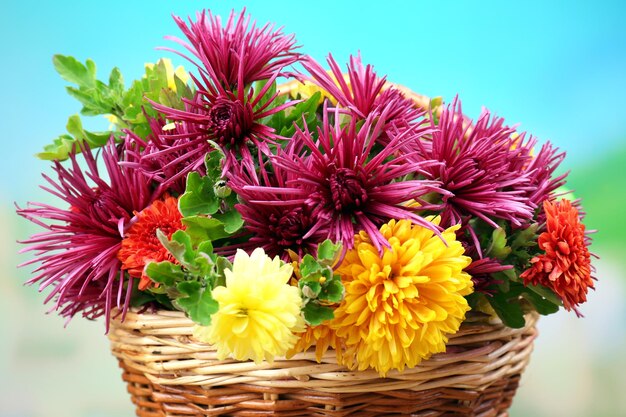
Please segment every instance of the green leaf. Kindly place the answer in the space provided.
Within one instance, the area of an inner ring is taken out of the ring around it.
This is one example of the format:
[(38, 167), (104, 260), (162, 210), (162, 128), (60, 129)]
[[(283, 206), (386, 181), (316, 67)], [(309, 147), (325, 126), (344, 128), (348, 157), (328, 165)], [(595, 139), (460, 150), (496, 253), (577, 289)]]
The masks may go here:
[(79, 86), (92, 87), (95, 85), (95, 65), (92, 60), (87, 60), (87, 67), (71, 56), (57, 55), (53, 55), (53, 65), (62, 78), (69, 82), (73, 83)]
[(168, 261), (164, 261), (158, 263), (152, 262), (146, 265), (144, 272), (151, 280), (169, 287), (173, 286), (178, 282), (185, 280), (185, 275), (182, 270), (181, 266)]
[(543, 315), (547, 315), (555, 313), (559, 310), (559, 306), (544, 298), (538, 294), (531, 291), (528, 291), (522, 294), (522, 296), (533, 305), (538, 313)]
[(192, 172), (187, 175), (186, 189), (185, 193), (180, 197), (179, 204), (180, 210), (184, 217), (200, 214), (210, 215), (215, 213), (219, 208), (220, 200), (215, 196), (213, 188), (213, 183), (208, 176), (202, 177), (197, 172)]
[(502, 260), (506, 258), (511, 252), (511, 248), (507, 246), (507, 240), (506, 233), (503, 228), (498, 228), (493, 231), (492, 236), (492, 243), (490, 247), (487, 252), (489, 255)]
[(182, 219), (182, 223), (186, 226), (186, 230), (194, 242), (213, 241), (231, 236), (225, 229), (225, 224), (220, 219), (198, 215), (194, 216), (187, 216)]
[(340, 279), (336, 278), (326, 282), (321, 291), (318, 297), (320, 300), (333, 303), (337, 303), (341, 302), (344, 296), (344, 287)]
[[(63, 161), (67, 159), (74, 146), (77, 142), (76, 139), (66, 134), (64, 134), (53, 140), (53, 143), (45, 146), (43, 152), (37, 153), (35, 156), (43, 160), (54, 160)], [(77, 151), (81, 149), (77, 147)]]
[(219, 220), (223, 223), (224, 231), (229, 235), (233, 234), (240, 230), (244, 223), (244, 221), (240, 214), (235, 208), (224, 213), (217, 213), (213, 215), (214, 218)]
[(486, 297), (497, 314), (506, 326), (513, 328), (522, 328), (525, 324), (525, 320), (523, 312), (517, 300), (510, 300), (504, 293), (497, 293), (490, 297)]
[(307, 323), (312, 326), (318, 325), (325, 321), (334, 319), (334, 313), (332, 308), (324, 306), (322, 306), (315, 302), (309, 302), (303, 309), (304, 318)]
[(124, 80), (121, 72), (118, 67), (114, 67), (111, 72), (109, 78), (109, 84), (108, 86), (111, 91), (114, 92), (117, 97), (121, 100), (124, 92)]
[(539, 295), (554, 304), (558, 306), (562, 305), (562, 300), (551, 290), (543, 286), (537, 285), (526, 285), (526, 289), (535, 293)]
[(299, 286), (301, 290), (303, 295), (307, 298), (312, 299), (316, 299), (321, 291), (322, 287), (320, 283), (316, 281), (309, 281), (299, 280)]
[(177, 289), (185, 297), (178, 298), (176, 302), (189, 316), (195, 322), (201, 325), (206, 326), (211, 323), (211, 315), (218, 311), (219, 305), (217, 301), (212, 298), (210, 289), (203, 287), (201, 283), (197, 281), (186, 281), (178, 284)]
[(171, 240), (159, 229), (156, 230), (156, 235), (161, 244), (171, 253), (174, 258), (184, 266), (188, 266), (190, 260), (192, 260), (194, 253), (191, 244), (191, 239), (185, 231), (179, 230), (174, 233)]
[(341, 251), (342, 246), (341, 243), (333, 243), (331, 240), (327, 239), (325, 241), (318, 245), (317, 254), (318, 260), (323, 261), (327, 261), (326, 263), (322, 262), (327, 265), (333, 266), (337, 258)]

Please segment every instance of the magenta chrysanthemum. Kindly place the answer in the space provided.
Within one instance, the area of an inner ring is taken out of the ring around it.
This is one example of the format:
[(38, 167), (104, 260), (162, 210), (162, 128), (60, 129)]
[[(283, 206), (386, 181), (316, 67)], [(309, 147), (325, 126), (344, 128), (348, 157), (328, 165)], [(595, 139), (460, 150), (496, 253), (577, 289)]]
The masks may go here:
[(494, 227), (498, 227), (494, 219), (503, 219), (518, 226), (530, 220), (537, 205), (526, 197), (530, 184), (529, 174), (522, 168), (531, 163), (531, 158), (526, 149), (517, 147), (513, 137), (515, 130), (504, 125), (503, 119), (492, 116), (486, 109), (473, 125), (462, 114), (460, 101), (455, 100), (452, 105), (443, 110), (437, 126), (432, 135), (432, 141), (425, 146), (422, 142), (414, 142), (415, 147), (420, 149), (417, 153), (420, 159), (441, 161), (440, 165), (432, 165), (425, 169), (428, 179), (441, 181), (441, 188), (451, 194), (443, 197), (442, 226), (447, 227), (454, 224), (463, 223), (470, 218), (479, 218)]
[[(298, 176), (291, 172), (285, 170), (275, 164), (271, 173), (264, 171), (259, 179), (255, 173), (240, 172), (236, 175), (232, 175), (228, 184), (238, 196), (241, 203), (235, 206), (244, 219), (246, 231), (251, 233), (250, 239), (244, 246), (251, 249), (262, 247), (268, 256), (273, 257), (278, 255), (286, 261), (290, 260), (287, 250), (291, 250), (302, 257), (306, 253), (315, 253), (318, 243), (325, 239), (324, 232), (313, 229), (316, 225), (313, 218), (311, 208), (300, 200), (292, 201), (289, 193), (283, 195), (278, 191), (270, 195), (272, 203), (258, 200), (268, 195), (255, 191), (257, 187), (264, 186), (276, 189), (287, 188), (287, 183), (297, 181)], [(284, 202), (279, 205), (275, 205), (277, 198)]]
[(378, 249), (387, 243), (377, 228), (388, 219), (409, 219), (415, 223), (433, 229), (432, 225), (414, 212), (414, 208), (407, 205), (410, 200), (415, 200), (422, 204), (422, 208), (427, 208), (428, 204), (419, 198), (426, 193), (439, 190), (436, 181), (420, 180), (398, 181), (406, 176), (432, 164), (430, 162), (408, 163), (406, 156), (397, 151), (409, 140), (416, 141), (424, 131), (413, 129), (390, 135), (390, 144), (376, 152), (371, 151), (385, 123), (389, 109), (383, 109), (381, 114), (368, 117), (360, 128), (355, 117), (342, 126), (339, 110), (332, 112), (324, 107), (322, 125), (318, 128), (315, 136), (307, 128), (303, 130), (297, 129), (292, 141), (303, 146), (305, 151), (298, 153), (294, 152), (295, 145), (273, 159), (273, 164), (300, 177), (286, 182), (284, 187), (252, 186), (245, 188), (252, 203), (280, 207), (291, 206), (304, 203), (310, 208), (313, 221), (312, 230), (325, 232), (325, 236), (335, 241), (342, 241), (347, 248), (351, 247), (355, 233), (365, 229)]
[(212, 149), (208, 143), (202, 143), (192, 144), (193, 139), (201, 134), (190, 124), (177, 123), (166, 127), (165, 120), (161, 118), (149, 120), (151, 132), (145, 141), (132, 132), (128, 133), (127, 140), (133, 144), (128, 147), (128, 152), (134, 152), (133, 163), (124, 163), (128, 166), (142, 170), (148, 178), (158, 184), (160, 188), (174, 194), (182, 194), (185, 190), (186, 177), (188, 173), (193, 171), (205, 175), (204, 156)]
[(389, 124), (399, 120), (410, 123), (423, 114), (415, 108), (414, 103), (405, 97), (400, 91), (393, 87), (384, 89), (386, 82), (384, 77), (378, 77), (372, 66), (363, 64), (360, 56), (351, 56), (347, 68), (345, 75), (330, 53), (327, 59), (330, 68), (330, 73), (324, 70), (322, 66), (310, 57), (302, 60), (302, 64), (312, 77), (312, 81), (328, 92), (335, 99), (339, 105), (348, 109), (357, 117), (364, 119), (374, 112), (385, 108), (387, 112), (386, 120)]
[(128, 306), (133, 286), (132, 279), (125, 280), (117, 254), (126, 229), (132, 220), (134, 212), (143, 210), (156, 196), (150, 189), (150, 183), (140, 171), (121, 165), (119, 161), (133, 163), (123, 146), (116, 147), (112, 141), (102, 150), (102, 157), (109, 180), (105, 181), (99, 171), (96, 160), (87, 145), (82, 145), (81, 154), (86, 164), (85, 170), (80, 166), (78, 153), (70, 154), (70, 167), (66, 168), (57, 161), (54, 166), (58, 179), (54, 180), (44, 175), (50, 186), (42, 188), (67, 203), (68, 207), (64, 209), (41, 203), (29, 203), (26, 208), (16, 210), (19, 214), (47, 230), (21, 242), (29, 246), (20, 252), (32, 251), (36, 253), (36, 258), (21, 265), (40, 263), (36, 270), (37, 274), (29, 283), (39, 283), (40, 290), (53, 287), (45, 302), (56, 299), (56, 309), (69, 318), (80, 312), (86, 317), (95, 318), (104, 314), (109, 318), (113, 305), (125, 311)]
[(189, 19), (189, 26), (179, 16), (173, 18), (190, 43), (175, 37), (168, 37), (186, 48), (198, 61), (169, 48), (164, 48), (180, 55), (198, 67), (206, 89), (210, 89), (207, 85), (218, 83), (229, 90), (238, 85), (247, 85), (255, 81), (268, 79), (299, 59), (299, 54), (295, 53), (295, 40), (293, 35), (285, 36), (280, 29), (275, 30), (273, 25), (268, 24), (258, 28), (243, 9), (238, 16), (232, 11), (224, 27), (219, 16), (213, 16), (209, 10), (197, 13), (195, 22)]

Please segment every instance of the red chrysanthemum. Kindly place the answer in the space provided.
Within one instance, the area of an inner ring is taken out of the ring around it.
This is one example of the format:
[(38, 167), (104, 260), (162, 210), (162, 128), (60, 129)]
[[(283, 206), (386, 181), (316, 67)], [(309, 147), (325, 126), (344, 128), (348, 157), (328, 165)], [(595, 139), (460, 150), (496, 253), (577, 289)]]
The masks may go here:
[(538, 245), (545, 253), (534, 257), (531, 261), (531, 267), (520, 275), (525, 284), (540, 284), (552, 289), (563, 301), (564, 307), (568, 310), (574, 309), (577, 313), (576, 307), (586, 301), (588, 289), (594, 287), (591, 271), (590, 254), (588, 248), (588, 240), (585, 234), (585, 227), (580, 221), (579, 213), (569, 200), (563, 199), (557, 202), (544, 201), (543, 206), (546, 217), (546, 231), (539, 236)]
[(139, 289), (144, 290), (154, 283), (143, 271), (147, 263), (167, 261), (178, 263), (165, 247), (161, 244), (156, 235), (157, 230), (161, 230), (169, 239), (176, 230), (185, 230), (181, 221), (182, 216), (178, 209), (178, 198), (168, 197), (163, 200), (157, 200), (138, 214), (136, 220), (126, 233), (117, 256), (122, 263), (122, 269), (127, 271), (132, 278), (140, 278)]
[[(16, 210), (19, 214), (47, 230), (21, 242), (30, 245), (20, 252), (33, 251), (38, 256), (22, 265), (40, 263), (36, 270), (38, 274), (27, 283), (40, 283), (40, 290), (53, 287), (45, 302), (56, 299), (56, 307), (63, 316), (71, 317), (80, 312), (87, 318), (95, 318), (104, 314), (108, 325), (111, 309), (116, 306), (125, 312), (129, 304), (132, 290), (132, 278), (126, 281), (121, 273), (121, 263), (117, 256), (126, 229), (130, 224), (135, 212), (142, 210), (158, 197), (158, 190), (153, 190), (150, 182), (142, 171), (129, 167), (137, 162), (134, 154), (126, 151), (125, 144), (116, 146), (112, 140), (100, 151), (107, 173), (100, 174), (94, 155), (86, 144), (81, 145), (81, 153), (71, 152), (70, 157), (70, 166), (66, 168), (59, 162), (55, 160), (56, 181), (44, 175), (50, 186), (42, 188), (67, 203), (67, 209), (40, 203), (29, 203), (27, 208)], [(81, 155), (86, 167), (79, 162)]]

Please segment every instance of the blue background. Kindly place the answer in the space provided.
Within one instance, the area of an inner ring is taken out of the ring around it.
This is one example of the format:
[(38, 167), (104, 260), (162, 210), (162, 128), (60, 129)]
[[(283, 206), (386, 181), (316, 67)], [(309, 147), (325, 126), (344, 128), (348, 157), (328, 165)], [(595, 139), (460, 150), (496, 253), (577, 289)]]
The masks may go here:
[[(104, 338), (101, 323), (73, 322), (65, 331), (59, 318), (43, 316), (42, 295), (20, 285), (29, 272), (15, 269), (16, 263), (27, 258), (14, 256), (18, 248), (14, 242), (35, 230), (12, 213), (12, 204), (47, 198), (36, 187), (49, 164), (31, 157), (64, 130), (68, 115), (79, 112), (80, 105), (64, 93), (65, 82), (56, 75), (50, 61), (57, 52), (95, 61), (104, 79), (115, 64), (129, 81), (143, 74), (143, 65), (165, 55), (182, 64), (173, 54), (155, 50), (157, 46), (173, 46), (162, 37), (169, 34), (180, 35), (169, 14), (188, 15), (206, 6), (222, 16), (245, 5), (256, 20), (284, 25), (286, 33), (295, 33), (303, 51), (322, 61), (329, 51), (341, 62), (360, 50), (365, 62), (374, 64), (379, 73), (422, 94), (450, 99), (459, 93), (467, 113), (474, 118), (484, 105), (542, 140), (550, 140), (569, 154), (562, 168), (574, 170), (571, 182), (589, 211), (588, 224), (601, 229), (593, 249), (603, 256), (598, 263), (598, 288), (582, 311), (589, 317), (583, 321), (565, 313), (543, 319), (537, 348), (514, 407), (512, 416), (617, 416), (626, 410), (626, 401), (621, 393), (626, 387), (625, 332), (626, 324), (623, 247), (626, 146), (626, 2), (616, 1), (437, 2), (409, 1), (365, 2), (263, 2), (67, 1), (48, 2), (21, 1), (1, 4), (0, 35), (2, 42), (0, 73), (0, 128), (2, 143), (0, 224), (2, 231), (0, 292), (5, 300), (0, 306), (3, 341), (0, 346), (0, 415), (5, 417), (48, 416), (128, 416), (133, 413)], [(96, 119), (87, 126), (107, 127), (105, 119)]]

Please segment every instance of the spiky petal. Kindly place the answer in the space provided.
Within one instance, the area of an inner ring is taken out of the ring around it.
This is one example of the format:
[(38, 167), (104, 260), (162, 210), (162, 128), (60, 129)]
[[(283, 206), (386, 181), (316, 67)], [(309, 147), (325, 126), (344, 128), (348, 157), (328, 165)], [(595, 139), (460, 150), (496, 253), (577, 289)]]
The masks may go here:
[(213, 16), (209, 10), (199, 12), (196, 16), (196, 22), (189, 18), (189, 26), (181, 17), (174, 16), (175, 22), (187, 38), (189, 43), (175, 37), (168, 37), (187, 49), (197, 60), (169, 48), (162, 48), (175, 52), (198, 67), (202, 81), (196, 80), (199, 89), (203, 84), (205, 90), (210, 91), (218, 84), (229, 90), (238, 85), (247, 85), (255, 81), (266, 80), (298, 60), (300, 55), (294, 52), (295, 46), (294, 35), (284, 35), (280, 29), (275, 30), (273, 25), (267, 24), (259, 28), (255, 20), (251, 22), (250, 15), (246, 15), (244, 9), (237, 15), (232, 11), (225, 25), (223, 25), (219, 16)]
[(413, 222), (432, 229), (433, 225), (415, 213), (413, 208), (405, 204), (410, 200), (417, 200), (425, 209), (430, 206), (419, 197), (429, 192), (439, 192), (436, 181), (420, 180), (397, 181), (406, 175), (420, 170), (432, 163), (425, 161), (418, 163), (408, 163), (406, 156), (397, 152), (406, 142), (419, 140), (419, 133), (409, 130), (391, 135), (389, 145), (376, 152), (372, 150), (386, 122), (388, 109), (367, 118), (361, 126), (354, 117), (343, 126), (338, 108), (332, 111), (324, 107), (322, 124), (315, 135), (306, 128), (302, 130), (298, 129), (292, 140), (293, 144), (301, 144), (302, 152), (296, 152), (297, 146), (293, 146), (273, 159), (273, 164), (300, 177), (286, 182), (284, 187), (257, 186), (245, 188), (252, 195), (257, 194), (252, 203), (284, 207), (304, 203), (310, 208), (313, 221), (312, 230), (325, 230), (325, 236), (334, 241), (342, 241), (346, 248), (352, 247), (354, 234), (363, 229), (371, 236), (373, 244), (380, 250), (388, 244), (377, 228), (389, 219), (409, 219)]
[[(80, 312), (86, 317), (95, 318), (104, 314), (109, 319), (112, 307), (117, 307), (125, 311), (129, 305), (133, 280), (124, 278), (117, 255), (125, 230), (131, 224), (135, 211), (142, 211), (157, 195), (151, 190), (150, 183), (141, 171), (121, 165), (119, 161), (133, 163), (132, 154), (125, 152), (124, 146), (117, 147), (112, 140), (102, 151), (101, 155), (105, 166), (106, 174), (100, 174), (94, 155), (86, 144), (82, 146), (80, 155), (75, 152), (70, 154), (70, 166), (66, 168), (57, 161), (54, 166), (58, 179), (44, 177), (50, 185), (41, 187), (67, 204), (65, 209), (41, 203), (29, 203), (26, 208), (16, 210), (19, 214), (47, 230), (20, 242), (29, 245), (20, 252), (34, 251), (37, 257), (21, 265), (40, 264), (35, 271), (39, 274), (27, 282), (31, 284), (39, 283), (40, 292), (51, 286), (46, 302), (55, 299), (55, 308), (69, 318)], [(82, 168), (79, 159), (83, 159), (87, 168)]]
[(529, 222), (537, 205), (526, 197), (531, 183), (528, 172), (523, 169), (531, 163), (531, 158), (525, 150), (516, 148), (512, 136), (516, 131), (505, 125), (503, 119), (492, 116), (486, 109), (474, 124), (469, 123), (468, 119), (463, 115), (460, 101), (457, 99), (442, 112), (437, 127), (433, 133), (431, 142), (426, 146), (420, 142), (413, 143), (418, 150), (418, 160), (423, 159), (441, 161), (440, 165), (432, 165), (426, 169), (428, 179), (442, 181), (442, 187), (451, 194), (443, 197), (444, 208), (442, 214), (442, 223), (444, 227), (465, 222), (468, 218), (479, 218), (494, 227), (499, 227), (494, 220), (503, 219), (517, 226)]
[(387, 112), (386, 121), (392, 123), (399, 121), (409, 123), (419, 118), (422, 114), (416, 107), (412, 101), (408, 99), (397, 89), (392, 86), (385, 88), (386, 84), (385, 77), (378, 77), (372, 66), (363, 64), (360, 55), (350, 57), (345, 74), (330, 53), (326, 60), (330, 67), (330, 72), (324, 70), (320, 64), (310, 57), (303, 59), (302, 64), (312, 77), (312, 82), (318, 85), (337, 101), (339, 106), (349, 109), (354, 116), (364, 119), (372, 114), (385, 108)]

